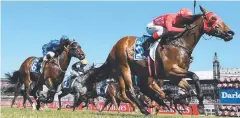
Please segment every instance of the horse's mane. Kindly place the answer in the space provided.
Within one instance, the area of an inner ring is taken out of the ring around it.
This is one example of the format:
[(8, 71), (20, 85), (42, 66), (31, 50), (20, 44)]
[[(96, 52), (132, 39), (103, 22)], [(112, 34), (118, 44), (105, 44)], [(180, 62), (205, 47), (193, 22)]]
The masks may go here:
[(185, 24), (190, 25), (191, 24), (202, 16), (204, 14), (196, 14), (191, 16), (193, 17), (190, 19), (183, 19), (183, 21), (181, 21)]
[(60, 49), (56, 52), (59, 54), (60, 54), (64, 51), (65, 47), (66, 47), (71, 44), (72, 41), (68, 39), (66, 40), (64, 40), (64, 41), (60, 43)]

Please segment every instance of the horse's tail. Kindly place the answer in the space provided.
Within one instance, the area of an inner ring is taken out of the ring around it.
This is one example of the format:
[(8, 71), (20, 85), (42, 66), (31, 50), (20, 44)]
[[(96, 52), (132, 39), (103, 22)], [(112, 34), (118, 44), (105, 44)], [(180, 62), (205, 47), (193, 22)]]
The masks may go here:
[(15, 87), (14, 86), (10, 86), (6, 88), (3, 92), (6, 94), (7, 93), (11, 93), (15, 91)]
[(21, 81), (19, 80), (20, 78), (20, 72), (18, 71), (14, 71), (12, 75), (9, 73), (5, 73), (5, 75), (11, 84), (17, 84), (18, 81)]

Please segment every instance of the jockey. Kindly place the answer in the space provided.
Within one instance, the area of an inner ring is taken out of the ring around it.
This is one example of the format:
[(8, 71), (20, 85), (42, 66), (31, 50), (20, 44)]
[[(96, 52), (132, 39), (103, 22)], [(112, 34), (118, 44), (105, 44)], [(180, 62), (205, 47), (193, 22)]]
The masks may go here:
[(143, 44), (144, 51), (148, 50), (149, 46), (150, 48), (151, 43), (153, 43), (162, 37), (162, 35), (167, 34), (167, 32), (170, 32), (179, 33), (183, 32), (187, 29), (185, 28), (180, 28), (174, 27), (174, 25), (179, 23), (180, 20), (185, 18), (186, 19), (191, 19), (192, 14), (190, 10), (187, 8), (183, 8), (176, 14), (167, 14), (160, 16), (156, 18), (148, 24), (147, 25), (147, 32), (152, 36), (146, 40)]
[(67, 80), (64, 81), (64, 84), (65, 88), (70, 87), (69, 85), (71, 80), (75, 79), (76, 77), (81, 75), (84, 74), (84, 68), (87, 64), (87, 60), (85, 59), (83, 60), (82, 60), (78, 62), (76, 62), (76, 63), (72, 65), (72, 68), (70, 72), (71, 76), (68, 77)]
[(72, 70), (70, 71), (72, 78), (74, 78), (83, 74), (84, 74), (84, 68), (87, 64), (87, 60), (85, 59), (83, 60), (82, 60), (78, 62), (76, 62), (76, 63), (72, 65)]
[(61, 49), (61, 47), (64, 47), (62, 45), (64, 41), (69, 40), (69, 38), (65, 36), (62, 36), (60, 40), (52, 40), (47, 44), (43, 45), (42, 50), (43, 56), (43, 60), (41, 61), (43, 61), (41, 65), (41, 70), (40, 70), (42, 74), (43, 67), (45, 64), (45, 62), (54, 57), (58, 56), (58, 55), (57, 51), (58, 53)]

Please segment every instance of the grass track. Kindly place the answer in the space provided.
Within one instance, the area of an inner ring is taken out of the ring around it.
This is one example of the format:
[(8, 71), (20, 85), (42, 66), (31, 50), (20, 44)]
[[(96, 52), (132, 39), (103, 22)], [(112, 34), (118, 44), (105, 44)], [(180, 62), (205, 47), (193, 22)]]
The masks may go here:
[[(176, 115), (153, 115), (145, 116), (139, 113), (122, 113), (110, 112), (106, 112), (98, 113), (100, 112), (87, 111), (85, 110), (72, 112), (71, 110), (65, 110), (57, 111), (56, 109), (52, 109), (48, 111), (33, 111), (30, 109), (20, 109), (16, 108), (2, 107), (1, 110), (1, 118), (144, 118), (186, 118), (215, 118), (215, 116), (207, 116), (209, 117), (201, 116), (196, 116), (184, 115), (186, 116)], [(219, 117), (218, 117), (216, 118), (221, 118)], [(226, 118), (225, 116), (224, 118)]]

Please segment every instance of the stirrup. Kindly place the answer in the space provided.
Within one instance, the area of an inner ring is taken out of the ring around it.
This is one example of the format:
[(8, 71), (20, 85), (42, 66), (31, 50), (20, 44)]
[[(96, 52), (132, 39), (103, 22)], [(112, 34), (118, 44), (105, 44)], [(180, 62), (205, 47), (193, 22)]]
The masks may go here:
[(46, 61), (43, 61), (41, 65), (40, 72), (41, 73), (43, 73), (43, 71), (45, 64)]

